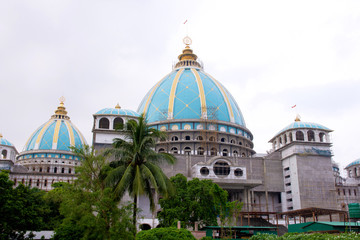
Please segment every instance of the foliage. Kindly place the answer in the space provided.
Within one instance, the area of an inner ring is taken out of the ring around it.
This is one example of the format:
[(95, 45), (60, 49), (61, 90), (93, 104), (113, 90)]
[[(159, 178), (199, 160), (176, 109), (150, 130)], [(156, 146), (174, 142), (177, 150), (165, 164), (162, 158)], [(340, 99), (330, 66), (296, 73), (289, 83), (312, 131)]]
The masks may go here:
[(131, 210), (131, 206), (119, 207), (119, 200), (115, 197), (111, 188), (105, 186), (105, 180), (107, 172), (107, 167), (106, 156), (102, 155), (97, 155), (88, 145), (81, 149), (72, 149), (82, 160), (81, 167), (77, 168), (78, 177), (74, 185), (68, 184), (63, 184), (54, 189), (54, 196), (61, 193), (60, 213), (64, 216), (64, 219), (59, 227), (55, 229), (54, 240), (77, 239), (134, 239), (133, 233), (136, 228), (132, 225)]
[(158, 153), (154, 150), (155, 144), (157, 139), (165, 137), (165, 133), (149, 127), (143, 115), (137, 121), (133, 120), (129, 120), (126, 124), (125, 128), (121, 128), (122, 132), (125, 136), (125, 139), (117, 138), (114, 141), (114, 148), (110, 151), (113, 153), (116, 160), (109, 165), (114, 169), (109, 174), (106, 179), (109, 186), (113, 187), (114, 192), (119, 199), (128, 191), (129, 195), (133, 198), (134, 203), (133, 216), (133, 224), (136, 225), (136, 218), (137, 198), (141, 195), (145, 195), (149, 198), (150, 204), (150, 208), (154, 211), (154, 198), (152, 189), (164, 197), (167, 197), (172, 190), (171, 184), (169, 180), (158, 165), (163, 162), (173, 164), (175, 159), (171, 154), (165, 153)]
[(207, 236), (203, 237), (199, 240), (212, 240), (214, 238)]
[(335, 234), (321, 233), (288, 233), (282, 236), (279, 236), (271, 234), (259, 234), (255, 235), (250, 238), (252, 240), (360, 240), (360, 234), (353, 232), (348, 233)]
[(45, 225), (43, 217), (48, 211), (48, 210), (43, 197), (45, 192), (35, 188), (31, 189), (21, 184), (15, 188), (12, 187), (14, 183), (10, 180), (7, 172), (1, 171), (0, 174), (0, 239), (8, 239), (10, 238), (23, 239), (25, 231), (32, 231), (44, 229)]
[(171, 227), (167, 228), (156, 228), (149, 230), (139, 232), (136, 236), (136, 240), (193, 240), (197, 239), (191, 234), (191, 232), (186, 229), (179, 229)]
[(170, 179), (170, 180), (176, 189), (176, 194), (167, 198), (161, 199), (159, 202), (161, 206), (162, 210), (158, 215), (159, 220), (162, 227), (166, 227), (175, 226), (177, 221), (181, 221), (182, 227), (193, 227), (196, 221), (198, 222), (200, 227), (208, 225), (217, 225), (217, 216), (222, 215), (225, 220), (226, 209), (228, 211), (227, 204), (226, 206), (228, 193), (210, 180), (200, 180), (196, 178), (189, 181), (187, 181), (186, 177), (181, 174), (178, 174)]

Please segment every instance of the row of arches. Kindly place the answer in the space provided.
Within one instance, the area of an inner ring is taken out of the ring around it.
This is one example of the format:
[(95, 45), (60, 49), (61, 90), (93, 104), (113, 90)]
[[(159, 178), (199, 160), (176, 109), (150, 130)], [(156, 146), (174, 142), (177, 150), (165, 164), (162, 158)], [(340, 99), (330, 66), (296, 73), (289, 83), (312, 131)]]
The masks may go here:
[[(31, 187), (46, 187), (50, 186), (56, 182), (63, 182), (63, 180), (61, 179), (58, 181), (57, 181), (54, 179), (50, 180), (46, 179), (34, 179), (34, 182), (32, 178), (28, 179), (22, 178), (22, 179), (18, 181), (18, 179), (16, 178), (13, 179), (14, 183), (14, 186), (16, 186), (20, 184), (27, 185)], [(68, 179), (67, 182), (68, 183), (72, 182)]]
[[(110, 120), (108, 118), (104, 117), (99, 120), (99, 128), (102, 129), (110, 129)], [(115, 129), (120, 127), (124, 124), (124, 120), (120, 117), (116, 117), (112, 122), (113, 123), (112, 125), (112, 129)]]
[[(227, 143), (236, 144), (236, 143), (235, 139), (232, 139), (228, 142), (226, 138), (224, 137), (223, 137), (219, 139), (221, 141), (219, 142)], [(216, 142), (216, 138), (214, 136), (210, 136), (208, 139), (208, 141), (212, 142)], [(204, 139), (204, 137), (202, 136), (198, 136), (194, 139), (198, 141), (203, 141)], [(179, 137), (177, 136), (172, 136), (171, 139), (171, 141), (179, 141)], [(191, 137), (192, 136), (186, 135), (184, 138), (184, 140), (188, 141), (192, 140)], [(243, 145), (243, 144), (240, 140), (238, 143), (239, 145)], [(246, 146), (248, 147), (247, 143)], [(163, 141), (165, 140), (160, 140)]]
[[(240, 154), (238, 150), (234, 150), (231, 155), (231, 153), (228, 149), (224, 148), (221, 152), (218, 152), (218, 149), (214, 147), (212, 148), (211, 148), (208, 155), (213, 156), (219, 156), (217, 155), (226, 156), (243, 157), (247, 157), (247, 155), (244, 151)], [(205, 155), (206, 153), (205, 149), (202, 147), (198, 147), (194, 155)], [(190, 155), (192, 152), (193, 151), (191, 147), (185, 147), (182, 152), (184, 154)], [(171, 153), (176, 154), (182, 154), (177, 147), (172, 147), (170, 150)], [(165, 152), (167, 151), (163, 148), (159, 148), (158, 151), (159, 152)]]
[[(296, 141), (306, 141), (313, 142), (317, 141), (322, 142), (326, 142), (326, 134), (323, 132), (318, 133), (318, 135), (317, 136), (313, 130), (303, 131), (299, 130), (295, 132), (295, 136), (294, 136)], [(273, 142), (274, 146), (282, 146), (282, 145), (290, 143), (294, 141), (293, 138), (293, 132), (289, 132), (280, 136)], [(306, 140), (305, 138), (306, 135)], [(318, 136), (318, 140), (317, 138)]]
[[(51, 167), (43, 168), (41, 167), (37, 168), (33, 167), (32, 170), (34, 172), (38, 172), (43, 173), (41, 172), (48, 173), (58, 173), (69, 174), (76, 173), (74, 172), (76, 171), (71, 168), (65, 169), (67, 168), (60, 168), (56, 167), (52, 168)], [(27, 169), (30, 170), (30, 168)]]

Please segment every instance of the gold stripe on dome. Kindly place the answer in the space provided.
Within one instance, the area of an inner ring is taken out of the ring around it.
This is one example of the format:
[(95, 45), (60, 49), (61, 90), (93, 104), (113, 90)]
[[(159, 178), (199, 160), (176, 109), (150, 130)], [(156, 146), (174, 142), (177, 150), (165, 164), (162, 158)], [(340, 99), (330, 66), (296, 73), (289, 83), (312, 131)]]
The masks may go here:
[(56, 124), (53, 137), (53, 142), (52, 149), (57, 149), (57, 145), (58, 141), (60, 128), (61, 124), (61, 120), (56, 120)]
[(226, 102), (226, 106), (227, 105), (230, 117), (230, 122), (233, 122), (234, 124), (235, 120), (233, 110), (231, 104), (227, 95), (224, 89), (220, 83), (214, 78), (208, 74), (207, 74), (214, 82), (220, 90)]
[(146, 113), (147, 109), (149, 105), (150, 101), (151, 100), (154, 93), (157, 89), (160, 84), (167, 76), (168, 78), (168, 75), (165, 76), (165, 77), (158, 82), (157, 83), (153, 88), (146, 101), (145, 107), (144, 108), (143, 113)]
[(54, 120), (49, 120), (41, 130), (36, 140), (35, 146), (34, 149), (38, 149), (39, 144), (43, 136), (45, 131), (53, 121)]
[(168, 114), (168, 118), (172, 119), (173, 117), (174, 103), (175, 99), (175, 95), (178, 82), (180, 77), (184, 70), (185, 69), (180, 69), (176, 75), (173, 81), (170, 93), (169, 99)]
[(207, 117), (206, 104), (205, 92), (204, 89), (201, 77), (195, 69), (191, 69), (191, 70), (194, 75), (195, 76), (199, 91), (200, 102), (201, 110), (201, 118), (203, 118)]
[(69, 133), (70, 139), (70, 144), (71, 146), (75, 146), (75, 143), (73, 130), (69, 122), (67, 121), (65, 121), (65, 123), (67, 127)]
[(86, 142), (83, 136), (79, 130), (75, 125), (72, 125), (77, 132), (81, 139), (82, 143), (82, 144), (86, 144)]

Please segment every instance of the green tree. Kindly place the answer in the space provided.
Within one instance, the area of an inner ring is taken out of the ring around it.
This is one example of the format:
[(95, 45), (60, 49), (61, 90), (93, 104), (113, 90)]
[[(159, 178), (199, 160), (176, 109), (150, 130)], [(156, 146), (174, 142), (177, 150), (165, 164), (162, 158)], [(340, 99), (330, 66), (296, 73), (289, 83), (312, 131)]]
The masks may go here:
[(116, 160), (110, 165), (114, 168), (109, 174), (107, 178), (108, 184), (113, 187), (116, 195), (120, 199), (127, 190), (129, 194), (133, 199), (134, 206), (133, 213), (133, 224), (136, 225), (137, 203), (137, 198), (141, 195), (146, 195), (150, 201), (150, 208), (154, 211), (154, 202), (153, 189), (163, 197), (167, 197), (172, 190), (172, 186), (169, 180), (158, 165), (163, 162), (171, 164), (175, 163), (175, 158), (171, 154), (165, 153), (158, 153), (154, 150), (156, 141), (165, 137), (165, 133), (152, 128), (148, 125), (143, 115), (141, 115), (138, 121), (130, 120), (126, 123), (125, 128), (120, 129), (125, 136), (125, 139), (115, 138), (112, 151)]
[(119, 201), (114, 195), (113, 190), (105, 185), (105, 180), (108, 168), (106, 156), (102, 155), (97, 155), (88, 145), (81, 149), (74, 148), (73, 152), (77, 154), (81, 160), (81, 166), (76, 169), (77, 175), (77, 179), (74, 184), (62, 184), (57, 191), (62, 193), (62, 200), (60, 206), (60, 212), (64, 219), (59, 227), (55, 231), (54, 240), (77, 239), (134, 239), (135, 226), (132, 224), (131, 211), (131, 207), (127, 206), (123, 207), (119, 207)]
[(43, 217), (48, 210), (43, 197), (45, 192), (35, 188), (31, 189), (21, 184), (15, 188), (13, 188), (14, 183), (10, 180), (7, 172), (1, 171), (0, 174), (0, 239), (10, 239), (14, 238), (19, 239), (23, 238), (25, 231), (37, 231), (45, 228), (45, 224), (43, 220)]
[(144, 231), (139, 232), (136, 237), (136, 240), (195, 240), (196, 238), (192, 235), (190, 231), (186, 229), (177, 229), (173, 227), (168, 227), (170, 228), (155, 228), (150, 230)]
[(161, 199), (159, 203), (160, 203), (162, 210), (158, 215), (161, 226), (166, 227), (175, 226), (177, 221), (181, 221), (183, 227), (194, 227), (195, 222), (198, 222), (200, 227), (207, 225), (217, 225), (217, 218), (221, 213), (221, 211), (226, 210), (227, 199), (228, 195), (226, 191), (221, 188), (210, 180), (201, 180), (194, 178), (193, 180), (187, 181), (186, 177), (181, 174), (178, 174), (170, 179), (176, 189), (176, 193), (168, 198)]

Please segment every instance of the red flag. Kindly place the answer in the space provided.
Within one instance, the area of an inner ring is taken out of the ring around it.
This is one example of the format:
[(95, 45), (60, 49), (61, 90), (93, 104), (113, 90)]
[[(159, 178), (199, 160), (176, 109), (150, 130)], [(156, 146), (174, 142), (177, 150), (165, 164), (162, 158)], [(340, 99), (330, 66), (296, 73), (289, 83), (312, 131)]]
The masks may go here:
[(297, 106), (295, 105), (290, 108), (295, 108)]
[(186, 21), (182, 24), (186, 24), (187, 23), (187, 19)]

